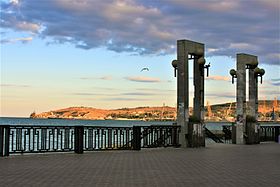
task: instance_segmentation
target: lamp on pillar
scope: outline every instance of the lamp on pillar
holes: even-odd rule
[[[206,74],[207,78],[209,75],[209,73],[210,63],[206,65],[205,66],[206,61],[204,57],[203,56],[199,58],[198,58],[197,62],[201,68],[205,68],[207,73]],[[201,71],[201,76],[205,75],[204,74],[202,70]]]
[[[232,78],[232,84],[234,84],[234,78],[237,78],[236,70],[235,69],[231,69],[230,72],[229,72]]]
[[[254,73],[256,77],[261,77],[261,81],[260,82],[262,85],[262,78],[265,73],[265,70],[263,69],[261,69],[257,67],[256,69],[255,67]]]
[[[174,69],[174,77],[176,77],[177,67],[178,63],[177,60],[173,60],[172,63],[172,65]]]
[[[209,75],[210,63],[204,66],[204,69],[205,67],[207,74],[206,73],[207,78]]]

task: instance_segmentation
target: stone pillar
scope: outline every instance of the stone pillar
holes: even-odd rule
[[[198,59],[196,58],[194,58],[194,71],[193,75],[194,91],[193,109],[193,116],[199,120],[201,120],[201,106],[202,102],[201,91],[202,91],[201,86],[202,88],[201,81],[201,76],[200,65],[198,63]]]
[[[200,144],[201,146],[205,146],[205,132],[204,127],[205,125],[204,120],[205,114],[204,97],[204,82],[205,78],[204,73],[204,65],[202,66],[200,66],[200,83],[201,81],[200,86],[201,84],[200,91],[200,100],[201,98],[200,107],[200,119],[201,123],[202,135],[200,140]],[[207,71],[209,71],[208,68]],[[210,67],[210,64],[209,65]]]
[[[233,137],[233,142],[235,142],[237,144],[244,144],[244,131],[246,120],[246,70],[245,63],[246,57],[245,58],[244,54],[237,54],[237,72],[236,70],[237,78],[237,89],[236,98],[237,102],[236,113],[237,116],[236,123],[233,129],[233,134],[235,134],[235,137]]]
[[[179,139],[181,147],[196,147],[205,146],[205,138],[203,129],[204,113],[204,64],[199,65],[198,60],[199,58],[204,56],[204,44],[199,43],[187,40],[178,40],[177,43],[177,106],[177,124],[181,126],[181,131]],[[195,102],[194,111],[194,117],[198,120],[192,121],[189,120],[189,77],[188,66],[189,54],[194,60],[194,75],[195,93],[194,104]],[[203,62],[205,63],[205,59]]]
[[[250,116],[254,117],[256,119],[257,115],[256,117],[256,104],[257,98],[256,96],[257,92],[256,87],[257,89],[256,84],[256,78],[254,74],[254,69],[252,68],[250,69],[249,70],[249,112],[248,112]]]
[[[258,133],[259,130],[257,120],[257,109],[258,105],[257,90],[257,75],[255,71],[257,68],[258,63],[257,56],[246,54],[237,54],[237,69],[236,73],[237,77],[237,93],[236,123],[233,129],[233,143],[240,144],[254,144],[259,142]],[[249,69],[249,88],[248,117],[246,111],[246,69]]]
[[[187,53],[185,44],[184,40],[178,40],[177,43],[177,73],[177,124],[182,127],[181,128],[181,132],[179,138],[179,144],[183,147],[187,147],[187,143],[186,134],[188,133],[187,126],[189,118],[189,98],[188,94],[189,92],[188,61],[188,53]]]
[[[194,125],[196,125],[194,130],[197,131],[197,137],[193,138],[195,139],[194,144],[195,147],[205,146],[205,140],[203,127],[204,123],[204,63],[200,64],[199,62],[199,58],[203,58],[204,60],[203,56],[198,56],[194,57],[194,70],[193,77],[194,87],[193,114],[194,118],[198,120],[200,122]]]
[[[246,141],[247,144],[255,144],[259,143],[259,128],[260,130],[257,120],[258,122],[258,99],[257,81],[257,77],[255,74],[254,68],[250,68],[249,71],[249,113],[248,111],[249,116],[246,122],[246,133],[248,137]]]

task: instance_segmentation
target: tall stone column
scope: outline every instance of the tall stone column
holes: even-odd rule
[[[257,111],[258,104],[257,91],[257,77],[263,70],[260,72],[256,72],[258,64],[257,56],[246,54],[240,53],[242,54],[237,54],[237,69],[236,73],[237,83],[237,89],[236,98],[237,102],[236,115],[236,123],[233,129],[233,143],[240,144],[254,144],[258,142],[258,134]],[[248,110],[246,113],[246,69],[248,69],[249,75],[249,95]],[[230,73],[234,76],[234,70]]]
[[[258,62],[256,56],[253,60],[255,60],[250,64],[254,64],[253,66],[251,65],[251,69],[249,64],[249,117],[247,118],[246,125],[246,133],[248,136],[247,141],[246,139],[246,144],[256,144],[260,143],[260,136],[259,131],[260,133],[260,127],[258,123],[258,76],[263,76],[265,72],[264,69],[261,69],[257,67]]]
[[[246,122],[246,136],[247,134],[246,144],[253,144],[258,143],[258,132],[259,130],[257,120],[257,109],[256,111],[257,105],[257,88],[256,77],[254,72],[254,68],[249,68],[249,105],[248,110],[249,108],[248,115]]]
[[[195,139],[195,144],[198,146],[205,146],[204,128],[203,129],[204,123],[204,67],[205,61],[203,57],[204,56],[196,56],[194,59],[194,72],[193,74],[194,88],[193,113],[194,118],[198,120],[200,122],[194,125],[196,125],[195,127],[198,134],[196,138]]]
[[[196,119],[201,120],[201,113],[202,97],[201,93],[202,89],[201,80],[201,76],[200,65],[198,63],[198,59],[196,58],[194,58],[194,71],[193,75],[194,91],[194,95],[193,106],[194,104],[193,111],[193,115]]]
[[[236,121],[236,125],[233,129],[233,134],[235,134],[235,137],[233,137],[233,141],[237,144],[244,144],[244,132],[246,120],[246,69],[245,65],[246,61],[246,57],[242,54],[237,54],[237,72],[236,70],[237,78],[237,87],[236,98],[237,102],[236,107],[236,113],[237,117]]]
[[[256,77],[254,71],[254,69],[252,68],[250,69],[249,70],[249,115],[255,118],[255,119],[257,118],[256,114],[257,94],[257,86]]]
[[[187,147],[187,139],[186,134],[188,133],[188,129],[189,111],[189,97],[188,95],[189,91],[189,87],[188,66],[188,55],[185,44],[184,40],[178,40],[177,43],[177,95],[177,124],[181,126],[181,132],[179,136],[179,144],[181,144],[181,147]]]
[[[204,114],[204,65],[205,61],[203,57],[204,57],[204,44],[199,43],[187,40],[177,40],[177,60],[173,65],[177,70],[178,74],[177,81],[177,124],[181,126],[181,132],[179,137],[181,146],[184,147],[196,147],[205,146],[205,140],[203,128]],[[189,74],[188,69],[189,61],[189,56],[191,56],[191,59],[194,59],[194,83],[195,87],[194,108],[194,117],[197,120],[190,120],[189,115]],[[199,64],[199,61],[204,63]]]
[[[205,79],[204,72],[204,67],[205,61],[204,57],[202,57],[204,61],[203,65],[200,64],[200,75],[201,73],[200,80],[201,84],[200,91],[200,100],[201,98],[200,107],[200,117],[202,133],[202,136],[200,140],[200,144],[201,146],[205,146],[205,132],[204,128],[205,124],[204,120],[205,114],[204,97],[204,83]],[[207,68],[207,72],[207,74],[209,70],[208,69],[210,67],[210,63]],[[208,77],[208,74],[207,75]]]
[[[232,134],[232,143],[241,144],[254,144],[259,143],[259,136],[258,113],[258,76],[260,76],[262,81],[262,77],[265,73],[264,69],[258,68],[258,61],[257,56],[246,54],[240,53],[242,54],[237,54],[237,72],[233,69],[229,71],[232,77],[232,83],[234,83],[234,78],[237,78],[236,95],[237,104],[236,109],[236,123],[233,127]],[[249,75],[249,95],[248,110],[246,114],[246,69],[248,69]]]

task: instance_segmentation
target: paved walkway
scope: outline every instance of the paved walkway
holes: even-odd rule
[[[7,158],[0,158],[0,186],[76,186],[109,186],[129,186],[156,186],[160,187],[167,186],[193,186],[197,187],[202,186],[216,186],[237,187],[248,186],[252,187],[261,186],[275,187],[280,185],[280,144],[272,143],[264,143],[260,145],[241,145],[219,144],[211,145],[206,148],[192,149],[171,148],[143,149],[140,151],[114,151],[92,152],[81,155],[71,153],[63,154],[40,154],[11,156]]]

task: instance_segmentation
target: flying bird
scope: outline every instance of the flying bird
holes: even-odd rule
[[[145,67],[146,68],[142,68],[141,72],[144,71],[149,71],[149,68]]]

